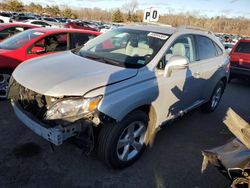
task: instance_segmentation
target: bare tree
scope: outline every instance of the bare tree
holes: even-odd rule
[[[139,4],[137,0],[131,0],[130,2],[126,3],[122,6],[122,10],[127,13],[130,12],[132,14],[134,14],[136,10],[137,9],[138,9]]]

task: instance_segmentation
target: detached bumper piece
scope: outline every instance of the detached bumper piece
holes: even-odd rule
[[[208,164],[210,163],[219,169],[218,170],[232,181],[231,188],[249,188],[250,186],[250,128],[250,124],[244,120],[237,114],[231,109],[229,109],[225,118],[224,122],[228,128],[237,138],[221,146],[208,150],[202,151],[203,159],[202,172],[206,169]]]
[[[52,143],[56,145],[60,145],[67,139],[71,137],[75,136],[82,131],[83,125],[81,122],[76,122],[64,127],[60,125],[54,127],[48,128],[48,125],[45,124],[37,120],[29,113],[23,110],[20,105],[16,102],[12,101],[11,103],[13,107],[15,113],[18,118],[29,128],[37,134]]]

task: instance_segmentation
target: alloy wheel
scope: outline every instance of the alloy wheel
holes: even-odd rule
[[[126,127],[119,138],[117,145],[117,150],[116,148],[118,158],[122,161],[128,161],[134,158],[142,149],[144,144],[144,140],[146,131],[146,127],[144,123],[140,121],[137,121],[133,122]]]

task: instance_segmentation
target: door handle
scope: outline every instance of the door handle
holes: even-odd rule
[[[192,75],[196,78],[200,78],[202,74],[200,73],[202,72],[196,72]]]
[[[220,69],[224,67],[223,66],[225,65],[221,64],[217,67]]]

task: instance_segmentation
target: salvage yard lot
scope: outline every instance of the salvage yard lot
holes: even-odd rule
[[[0,150],[0,187],[44,187],[48,188],[53,187],[81,187],[88,188],[101,187],[99,188],[134,187],[191,187],[189,188],[200,187],[204,188],[213,187],[228,187],[230,182],[213,167],[210,166],[204,174],[200,173],[201,165],[202,161],[201,150],[211,148],[223,144],[233,136],[222,122],[228,107],[232,107],[235,111],[247,121],[250,122],[249,96],[250,90],[250,81],[233,80],[228,86],[220,104],[217,110],[210,114],[203,113],[199,110],[194,110],[185,116],[159,132],[152,148],[147,149],[145,155],[132,166],[123,170],[112,170],[108,168],[93,154],[87,157],[74,145],[70,141],[52,151],[50,144],[43,139],[36,135],[22,124],[15,116],[9,103],[0,101],[0,141],[1,145]]]

